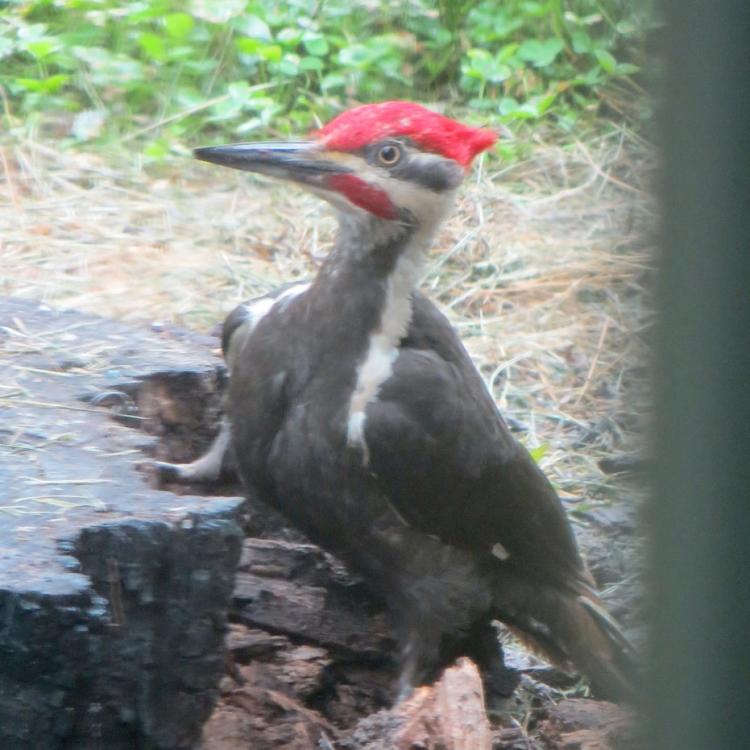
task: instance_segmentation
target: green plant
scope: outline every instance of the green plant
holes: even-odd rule
[[[499,112],[506,120],[538,119],[553,111],[564,125],[572,126],[581,114],[598,105],[607,85],[616,79],[625,80],[638,73],[643,55],[643,40],[649,16],[635,17],[629,4],[609,2],[609,12],[603,2],[564,2],[560,0],[507,0],[499,10],[494,3],[484,2],[475,9],[470,18],[473,45],[465,54],[462,70],[464,91],[470,94],[469,104],[474,108]]]
[[[267,130],[299,131],[330,115],[343,101],[394,98],[441,100],[478,111],[479,119],[510,123],[539,118],[567,127],[598,106],[613,81],[631,81],[638,72],[650,16],[624,0],[439,0],[353,2],[344,0],[151,0],[117,3],[112,0],[12,0],[0,6],[0,81],[9,111],[31,125],[52,125],[73,141],[128,139],[143,141],[147,157],[162,158],[173,143],[212,135],[246,138]]]

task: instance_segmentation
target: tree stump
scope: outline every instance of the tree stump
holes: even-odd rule
[[[480,677],[472,662],[462,658],[433,685],[417,688],[409,699],[391,707],[397,681],[396,640],[385,607],[335,559],[286,526],[282,517],[252,497],[245,499],[235,477],[225,476],[210,486],[170,484],[152,468],[149,460],[188,462],[203,453],[218,429],[226,371],[216,353],[219,340],[170,328],[138,328],[76,312],[51,310],[34,302],[0,298],[0,746],[19,749],[74,748],[201,750],[533,750],[542,747],[516,726],[490,729]],[[575,682],[524,657],[518,667],[531,687],[523,713],[547,711],[548,692]],[[553,713],[542,727],[545,747],[578,747],[576,732],[597,732],[597,727],[560,728]],[[540,691],[529,675],[550,683]]]
[[[242,536],[239,522],[244,501],[238,497],[178,496],[155,488],[137,467],[148,453],[176,438],[168,429],[166,402],[160,437],[135,428],[151,420],[141,409],[166,382],[175,394],[181,387],[191,391],[200,412],[214,408],[219,362],[186,338],[132,327],[75,312],[57,312],[31,301],[0,300],[0,676],[0,746],[14,749],[79,748],[193,748],[215,703],[224,666],[224,632]]]

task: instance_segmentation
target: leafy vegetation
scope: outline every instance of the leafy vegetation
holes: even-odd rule
[[[341,102],[404,98],[446,102],[452,107],[470,107],[480,120],[511,125],[527,120],[543,120],[569,130],[583,117],[607,107],[637,116],[637,79],[642,65],[644,40],[650,21],[649,4],[617,0],[389,0],[144,0],[122,3],[109,0],[14,0],[0,3],[0,83],[8,122],[23,120],[26,126],[55,125],[57,132],[74,141],[142,139],[148,156],[161,158],[174,142],[191,142],[213,130],[232,138],[251,138],[268,131],[300,132],[339,109]]]

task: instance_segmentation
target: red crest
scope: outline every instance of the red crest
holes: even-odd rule
[[[409,138],[421,148],[454,160],[467,169],[477,154],[491,147],[497,141],[498,135],[492,130],[468,126],[432,111],[418,104],[406,101],[390,101],[381,103],[358,106],[341,114],[313,134],[315,138],[323,142],[327,148],[343,151],[353,151],[383,138],[405,136]]]

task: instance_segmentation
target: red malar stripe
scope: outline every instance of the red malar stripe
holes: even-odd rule
[[[352,174],[335,174],[329,177],[327,181],[328,187],[341,193],[353,204],[365,209],[376,216],[383,219],[392,220],[398,217],[397,210],[384,190]]]

